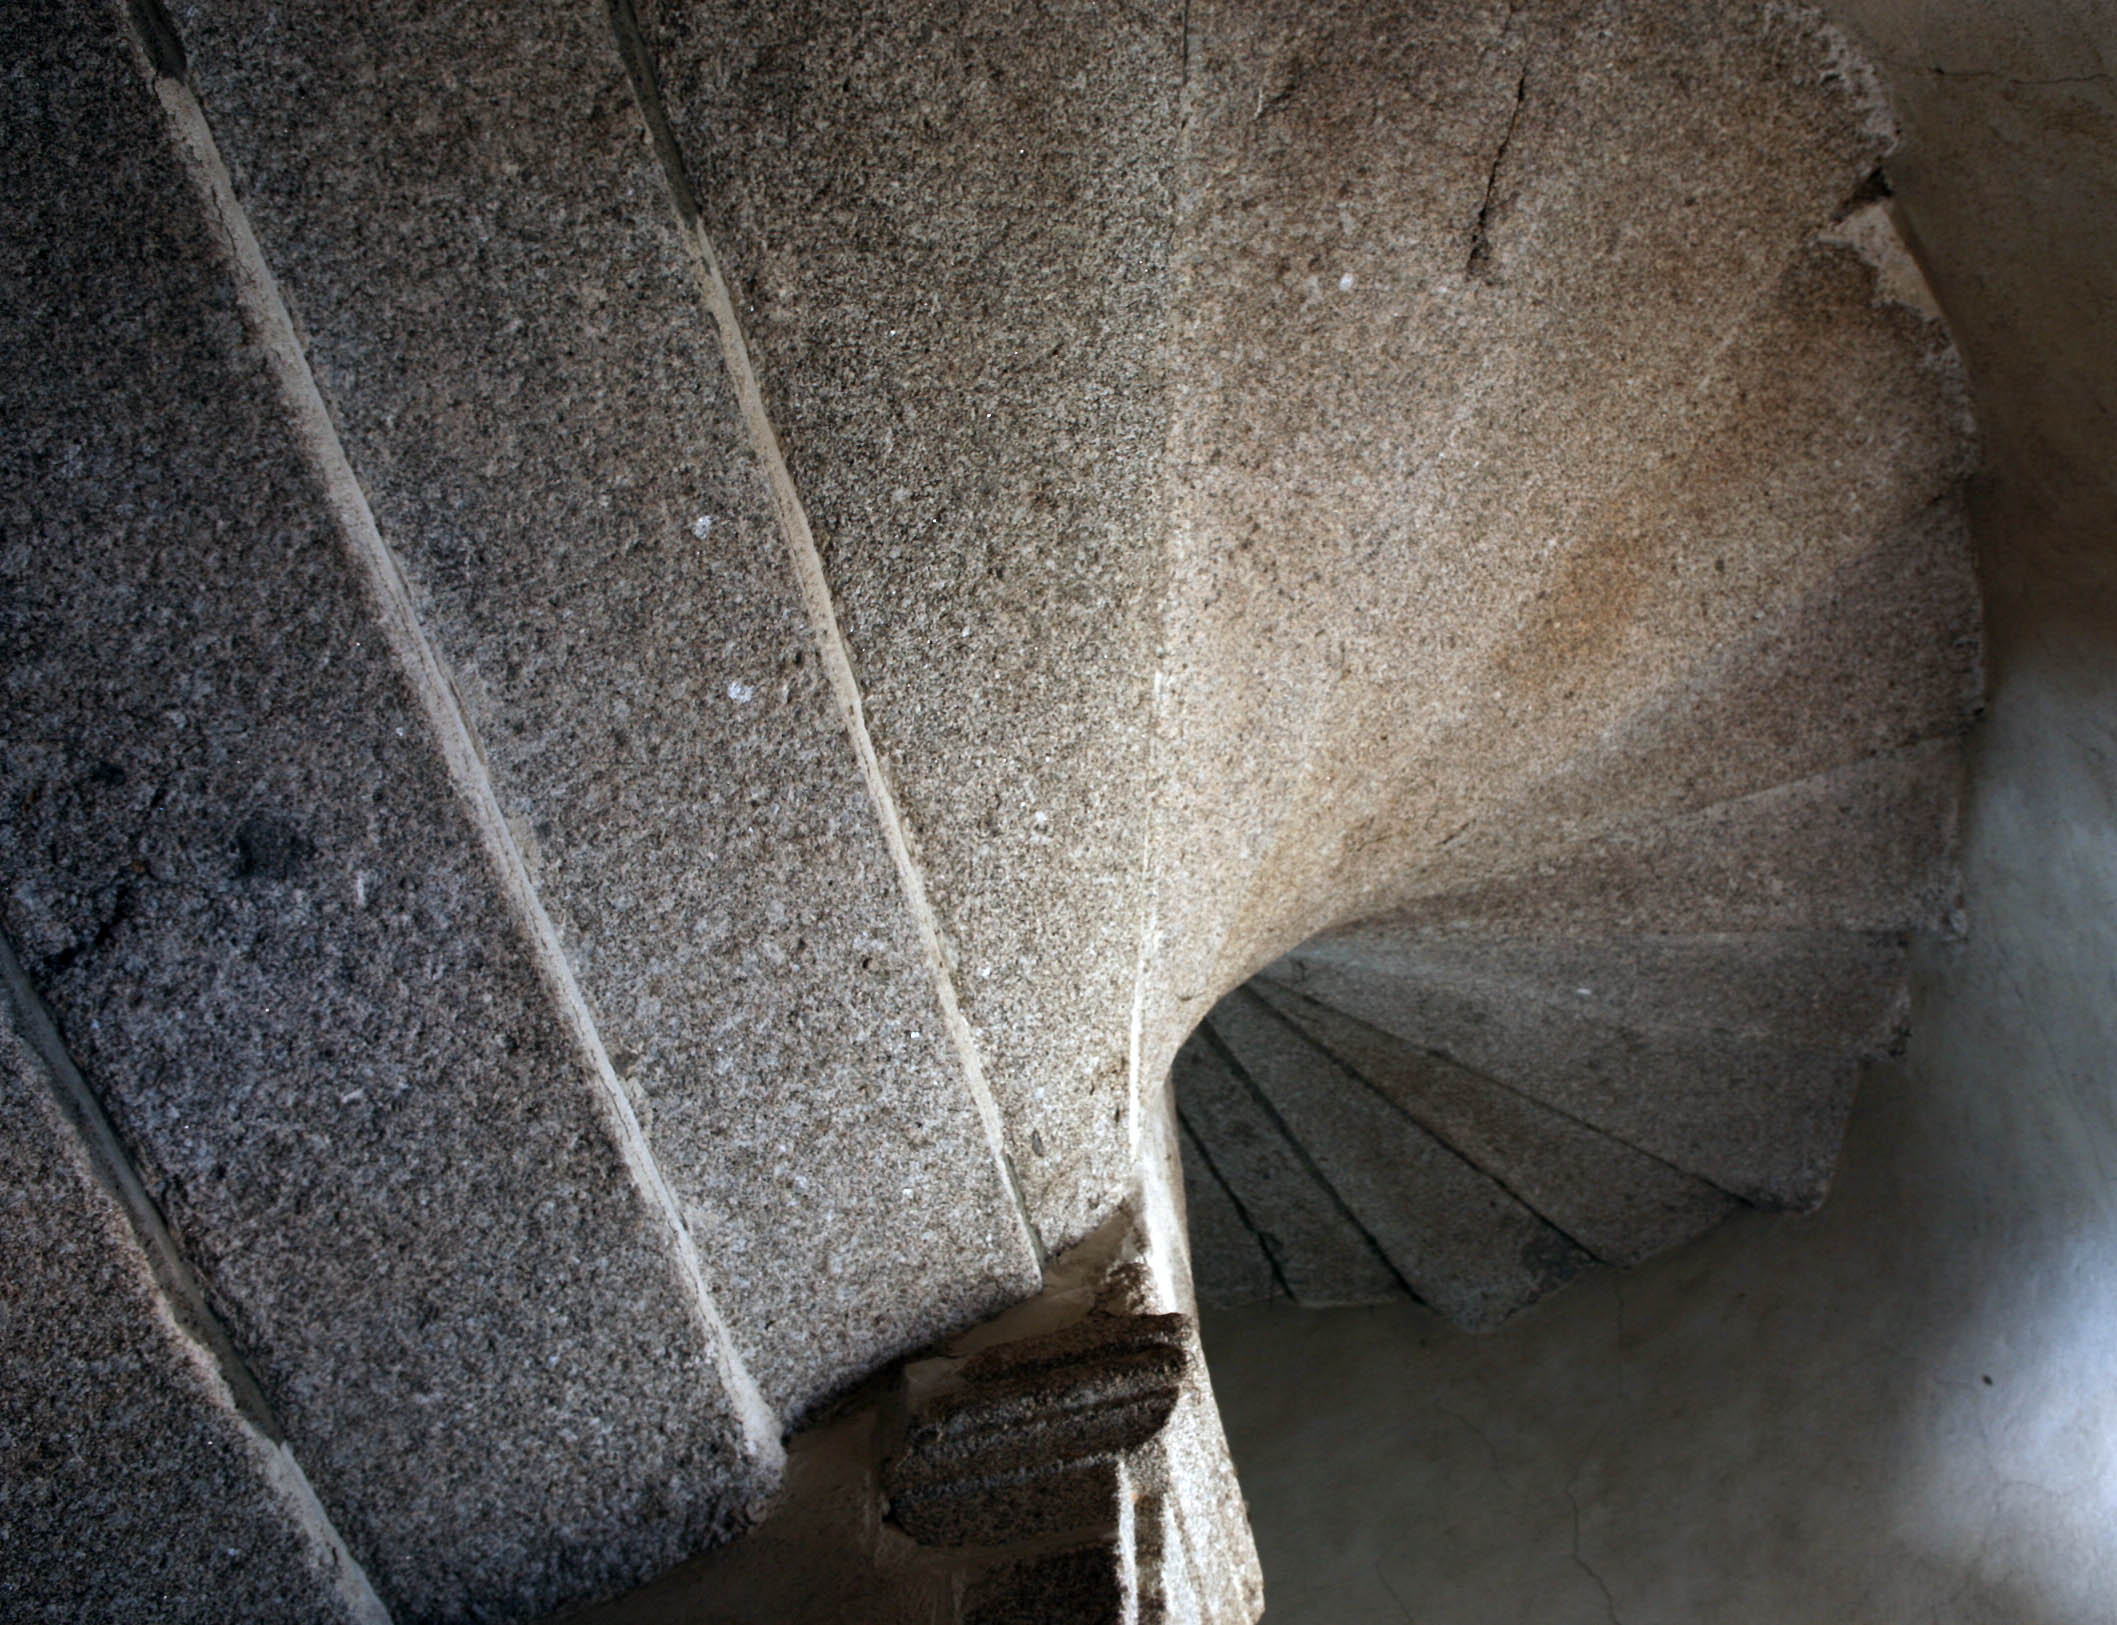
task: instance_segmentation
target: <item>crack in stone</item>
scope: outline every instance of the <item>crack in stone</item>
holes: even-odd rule
[[[1585,1558],[1581,1549],[1581,1509],[1572,1483],[1568,1482],[1563,1488],[1572,1513],[1572,1536],[1570,1554],[1571,1560],[1593,1583],[1602,1597],[1610,1625],[1622,1625],[1611,1590],[1600,1574]]]
[[[1597,1428],[1561,1487],[1570,1507],[1572,1516],[1571,1529],[1570,1559],[1595,1586],[1603,1600],[1609,1625],[1622,1625],[1611,1590],[1601,1575],[1585,1558],[1581,1544],[1581,1509],[1576,1490],[1577,1483],[1609,1426],[1607,1422]]]
[[[1494,1475],[1503,1483],[1510,1483],[1502,1467],[1500,1455],[1495,1444],[1485,1430],[1467,1416],[1435,1401],[1434,1408],[1438,1413],[1461,1426],[1477,1437],[1487,1450]]]
[[[1935,65],[1930,69],[1934,75],[1946,79],[1998,79],[2010,87],[2031,88],[2084,84],[2109,83],[2113,76],[2108,71],[2082,75],[2046,77],[2019,77],[2007,75],[1991,70],[1957,70]]]
[[[1514,138],[1526,98],[1527,69],[1526,64],[1518,74],[1514,101],[1507,124],[1489,167],[1485,188],[1473,230],[1466,266],[1466,273],[1482,280],[1493,281],[1497,277],[1490,267],[1491,249],[1489,231],[1500,173]],[[1510,12],[1510,27],[1514,17]]]
[[[1407,1625],[1417,1625],[1416,1619],[1409,1606],[1390,1583],[1380,1564],[1376,1563],[1372,1567],[1377,1580],[1401,1613]]]

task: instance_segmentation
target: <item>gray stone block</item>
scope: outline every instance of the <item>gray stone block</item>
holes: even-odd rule
[[[0,1387],[0,1617],[30,1625],[265,1621],[374,1625],[342,1592],[328,1546],[313,1536],[274,1445],[236,1413],[230,1394],[201,1350],[176,1328],[124,1212],[95,1175],[71,1126],[53,1102],[45,1066],[21,1039],[0,990],[0,1363],[8,1374]]]
[[[1194,1335],[1185,1316],[1091,1313],[1085,1319],[1044,1335],[993,1344],[959,1361],[937,1360],[910,1368],[904,1445],[882,1474],[893,1523],[925,1544],[1002,1546],[1075,1532],[1116,1531],[1130,1513],[1122,1461],[1166,1427],[1182,1393],[1194,1354]]]
[[[1124,1209],[1083,1245],[1053,1261],[1045,1291],[862,1390],[829,1418],[789,1438],[786,1487],[757,1531],[618,1602],[566,1618],[609,1622],[667,1618],[716,1625],[787,1621],[812,1625],[937,1625],[967,1618],[960,1605],[1005,1570],[1061,1552],[1115,1552],[1124,1620],[1165,1625],[1246,1625],[1262,1612],[1261,1577],[1191,1317],[1152,1307],[1164,1298],[1138,1213]],[[1078,1592],[1031,1586],[1027,1599],[1074,1625],[1085,1617]]]
[[[1290,1295],[1299,1303],[1316,1306],[1377,1302],[1402,1295],[1403,1285],[1371,1241],[1352,1220],[1247,1085],[1237,1078],[1207,1040],[1196,1037],[1178,1054],[1172,1084],[1182,1122],[1204,1148],[1257,1231]]]
[[[1604,1263],[1627,1267],[1700,1234],[1728,1215],[1738,1204],[1725,1192],[1507,1087],[1407,1045],[1404,1041],[1261,977],[1246,985],[1370,1087]]]
[[[1982,703],[1981,608],[1959,499],[1948,497],[1912,515],[1876,546],[1845,564],[1792,605],[1727,647],[1706,650],[1697,667],[1640,704],[1579,755],[1530,785],[1448,846],[1447,873],[1478,873],[1521,853],[1560,846],[1616,825],[1729,800],[1924,740],[1959,735]]]
[[[1893,1045],[1909,1015],[1905,937],[1898,933],[1799,932],[1716,936],[1615,936],[1553,940],[1448,934],[1420,935],[1354,927],[1311,942],[1264,974],[1299,985],[1299,964],[1317,960],[1363,966],[1475,995],[1494,1005],[1523,1000],[1555,1006],[1642,1032],[1712,1031],[1786,1047],[1873,1055]]]
[[[1957,742],[1951,738],[1933,740],[1725,803],[1591,838],[1478,886],[1427,896],[1368,919],[1357,928],[1367,938],[1424,931],[1520,936],[1585,937],[1607,935],[1814,932],[1888,933],[1940,927],[1959,899],[1959,879],[1953,856],[1963,764]]]
[[[632,1178],[590,1074],[550,995],[294,437],[154,96],[128,57],[118,9],[7,13],[4,206],[14,245],[0,265],[0,504],[0,637],[0,848],[5,926],[266,1394],[331,1517],[391,1608],[408,1617],[517,1617],[640,1579],[740,1524],[769,1484],[721,1384],[722,1366],[661,1214]]]
[[[1001,1546],[1084,1529],[1115,1528],[1119,1520],[1123,1490],[1120,1461],[1115,1455],[1054,1463],[1002,1476],[892,1487],[887,1509],[891,1521],[913,1540],[936,1547]]]
[[[1122,1625],[1130,1611],[1124,1548],[1113,1542],[1011,1562],[974,1581],[967,1589],[962,1601],[961,1625]]]
[[[1208,1307],[1234,1307],[1283,1295],[1267,1253],[1192,1134],[1180,1130],[1180,1152],[1184,1174],[1192,1280],[1200,1302]]]
[[[1213,1619],[1200,1597],[1200,1589],[1186,1545],[1178,1501],[1159,1492],[1140,1495],[1135,1502],[1135,1567],[1139,1577],[1138,1611],[1143,1625],[1173,1625],[1177,1622]]]
[[[1363,968],[1310,960],[1300,991],[1307,997],[1500,1083],[1757,1205],[1778,1208],[1813,1208],[1827,1191],[1860,1066],[1844,1055],[1769,1046],[1708,1032],[1643,1032],[1609,1024],[1552,1006],[1506,999],[1487,1002],[1464,992]]]
[[[1157,1602],[1168,1609],[1169,1625],[1190,1619],[1256,1621],[1264,1610],[1263,1585],[1243,1495],[1224,1440],[1219,1413],[1206,1377],[1203,1350],[1194,1343],[1192,1378],[1168,1425],[1157,1439],[1129,1463],[1136,1487],[1132,1527],[1142,1622],[1155,1619],[1150,1610]],[[1186,1602],[1196,1605],[1196,1615],[1181,1611]],[[1162,1501],[1158,1520],[1151,1499]]]
[[[793,477],[805,502],[866,698],[870,725],[916,841],[1036,1221],[1056,1249],[1099,1223],[1129,1178],[1128,1036],[1143,896],[1151,690],[1165,554],[1160,463],[1167,427],[1164,363],[1184,8],[1167,0],[1142,7],[821,3],[756,8],[712,1],[639,6],[659,58],[664,95],[729,281]]]
[[[1291,1136],[1415,1294],[1448,1320],[1469,1330],[1489,1330],[1571,1277],[1588,1259],[1578,1246],[1345,1067],[1265,1001],[1244,988],[1220,1002],[1209,1020],[1210,1029],[1276,1110]]]
[[[947,1039],[925,960],[831,690],[602,0],[548,0],[503,12],[387,4],[349,19],[327,8],[194,0],[180,8],[193,75],[387,541],[398,554],[484,748],[498,794],[659,1161],[688,1218],[739,1345],[771,1402],[793,1415],[864,1372],[1036,1290],[1036,1261]]]

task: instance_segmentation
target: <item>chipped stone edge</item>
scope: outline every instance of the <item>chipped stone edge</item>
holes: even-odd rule
[[[320,485],[351,562],[364,581],[395,661],[424,711],[452,783],[470,818],[543,981],[593,1080],[599,1106],[638,1194],[665,1230],[694,1315],[741,1432],[739,1447],[753,1474],[743,1491],[752,1516],[775,1486],[785,1464],[779,1421],[743,1361],[713,1296],[695,1242],[616,1072],[505,816],[455,684],[418,618],[407,580],[382,535],[316,384],[290,315],[241,204],[202,108],[185,83],[161,70],[151,43],[138,37],[136,11],[118,0],[120,15],[133,37],[135,64],[154,89],[179,159],[198,193],[235,281],[239,304],[279,390],[297,447]]]
[[[75,1065],[49,1011],[33,987],[4,933],[0,933],[0,979],[17,1033],[40,1064],[56,1113],[71,1133],[77,1166],[125,1218],[142,1252],[148,1291],[163,1332],[238,1430],[256,1468],[302,1538],[314,1567],[329,1583],[350,1619],[361,1625],[392,1625],[390,1614],[330,1518],[286,1440],[266,1396],[207,1299],[97,1097]]]
[[[1878,200],[1857,209],[1819,235],[1818,241],[1851,249],[1872,272],[1874,304],[1909,309],[1928,322],[1945,326],[1943,311],[1923,271],[1901,235],[1888,203]]]
[[[896,871],[908,913],[919,937],[945,1028],[958,1059],[963,1085],[979,1119],[1001,1187],[1010,1200],[1025,1265],[1040,1282],[1048,1257],[1006,1145],[1003,1123],[974,1034],[961,1008],[942,932],[905,822],[864,716],[864,700],[809,519],[771,421],[742,327],[659,92],[650,51],[630,0],[609,0],[609,18],[636,102],[662,166],[702,300],[709,311],[743,422],[767,485],[772,507],[826,675]]]
[[[1882,78],[1870,55],[1852,35],[1807,0],[1769,0],[1762,10],[1767,18],[1785,21],[1820,45],[1823,60],[1821,78],[1826,83],[1836,80],[1860,112],[1862,131],[1878,143],[1885,158],[1896,150],[1901,138],[1901,125]]]

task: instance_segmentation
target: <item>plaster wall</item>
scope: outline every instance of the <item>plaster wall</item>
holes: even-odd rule
[[[1268,1620],[1568,1625],[1573,1621],[2086,1625],[2117,1615],[2117,888],[2117,548],[2113,544],[2117,136],[2110,72],[2117,16],[2108,6],[1913,7],[1885,1],[1846,9],[1887,70],[1906,136],[1890,167],[1900,215],[1965,352],[1986,442],[1973,505],[1991,619],[1992,704],[1973,746],[1965,860],[1966,938],[1919,948],[1914,1033],[1907,1055],[1867,1077],[1831,1201],[1806,1219],[1745,1216],[1698,1244],[1628,1275],[1600,1274],[1485,1339],[1452,1332],[1415,1305],[1310,1313],[1275,1304],[1206,1316],[1205,1342],[1264,1561]]]

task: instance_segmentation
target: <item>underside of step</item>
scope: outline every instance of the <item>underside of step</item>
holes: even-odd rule
[[[1962,502],[1973,449],[1960,367],[1886,210],[1890,115],[1845,39],[1797,8],[1558,5],[1420,14],[1369,40],[1361,8],[1215,4],[1198,12],[1182,258],[1186,378],[1170,443],[1176,516],[1164,710],[1174,807],[1161,913],[1166,1002],[1148,1007],[1149,1053],[1173,1055],[1200,1297],[1333,1304],[1411,1294],[1460,1326],[1488,1329],[1588,1266],[1630,1267],[1747,1207],[1802,1212],[1825,1200],[1861,1066],[1903,1040],[1909,944],[1956,925],[1961,740],[1982,699],[1981,620]]]
[[[1905,963],[1911,934],[1949,925],[1957,745],[1952,736],[1890,751],[1737,800],[1619,825],[1482,884],[1419,899],[1314,937],[1220,1000],[1179,1054],[1173,1085],[1186,1132],[1196,1278],[1204,1302],[1227,1305],[1282,1294],[1312,1306],[1410,1294],[1462,1327],[1487,1330],[1591,1263],[1627,1267],[1701,1234],[1741,1206],[1800,1212],[1825,1198],[1862,1063],[1900,1043],[1907,1014]]]

